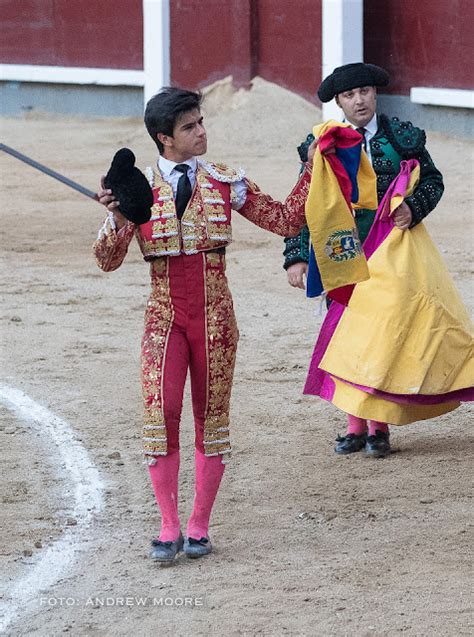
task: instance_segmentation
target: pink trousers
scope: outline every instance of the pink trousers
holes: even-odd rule
[[[207,536],[210,515],[224,470],[221,453],[230,449],[228,424],[230,399],[238,335],[232,302],[225,275],[225,256],[214,253],[201,254],[162,258],[152,264],[152,293],[148,304],[142,348],[142,380],[146,414],[154,424],[145,426],[145,447],[156,460],[150,467],[150,474],[156,497],[162,516],[161,541],[175,540],[179,533],[180,526],[177,503],[179,462],[179,441],[183,396],[188,370],[190,375],[195,434],[196,483],[194,504],[186,534],[198,539]]]

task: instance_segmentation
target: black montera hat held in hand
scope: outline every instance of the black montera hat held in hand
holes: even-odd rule
[[[322,82],[318,90],[318,96],[321,102],[329,102],[338,94],[352,89],[364,86],[370,86],[383,87],[388,85],[389,81],[389,75],[385,70],[378,66],[361,62],[348,64],[338,67],[327,77]]]
[[[153,204],[153,192],[145,176],[139,169],[135,167],[135,157],[132,151],[127,148],[122,148],[115,155],[109,170],[104,180],[104,184],[106,188],[112,190],[113,195],[120,203],[119,208],[120,212],[130,221],[138,225],[148,222],[151,216],[151,208]]]

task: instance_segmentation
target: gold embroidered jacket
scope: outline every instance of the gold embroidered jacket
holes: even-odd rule
[[[158,170],[146,169],[155,196],[151,220],[137,227],[131,221],[117,233],[112,212],[108,215],[93,247],[98,266],[105,271],[113,271],[121,265],[134,235],[137,239],[145,260],[152,260],[158,257],[182,254],[193,254],[226,246],[232,241],[231,210],[235,197],[232,184],[244,178],[243,172],[230,169],[223,165],[199,161],[196,176],[196,182],[190,201],[180,221],[177,217],[172,188],[163,178]],[[310,165],[306,165],[296,185],[284,203],[274,200],[249,179],[245,178],[247,193],[245,202],[238,212],[256,225],[281,236],[295,236],[305,224],[305,204],[309,189],[311,170]]]

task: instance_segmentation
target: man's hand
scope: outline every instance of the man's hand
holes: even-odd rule
[[[308,268],[308,264],[304,262],[298,262],[288,267],[287,272],[287,276],[289,284],[294,287],[305,289],[305,279],[307,275]]]
[[[117,229],[120,229],[127,224],[127,219],[121,214],[119,208],[120,202],[116,200],[111,190],[106,189],[104,183],[105,176],[101,177],[100,189],[97,194],[98,194],[98,199],[101,204],[107,207],[107,209],[113,213]]]
[[[395,224],[399,229],[404,230],[408,229],[412,221],[412,212],[409,206],[403,201],[398,208],[394,211],[393,220]]]
[[[313,164],[314,156],[319,143],[319,138],[315,138],[308,148],[308,150],[307,154],[308,158],[307,160],[309,164]],[[334,145],[331,147],[327,148],[324,152],[325,155],[334,154],[336,153],[336,149]]]
[[[309,164],[313,164],[313,161],[317,146],[319,142],[319,138],[315,138],[313,142],[309,145],[307,153],[307,160]]]

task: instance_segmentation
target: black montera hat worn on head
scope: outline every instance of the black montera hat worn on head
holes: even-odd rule
[[[383,87],[388,85],[389,81],[389,75],[385,70],[378,66],[361,62],[359,63],[353,63],[338,67],[329,76],[324,79],[319,88],[317,93],[321,102],[329,102],[338,94],[352,89],[364,86],[370,86]]]

